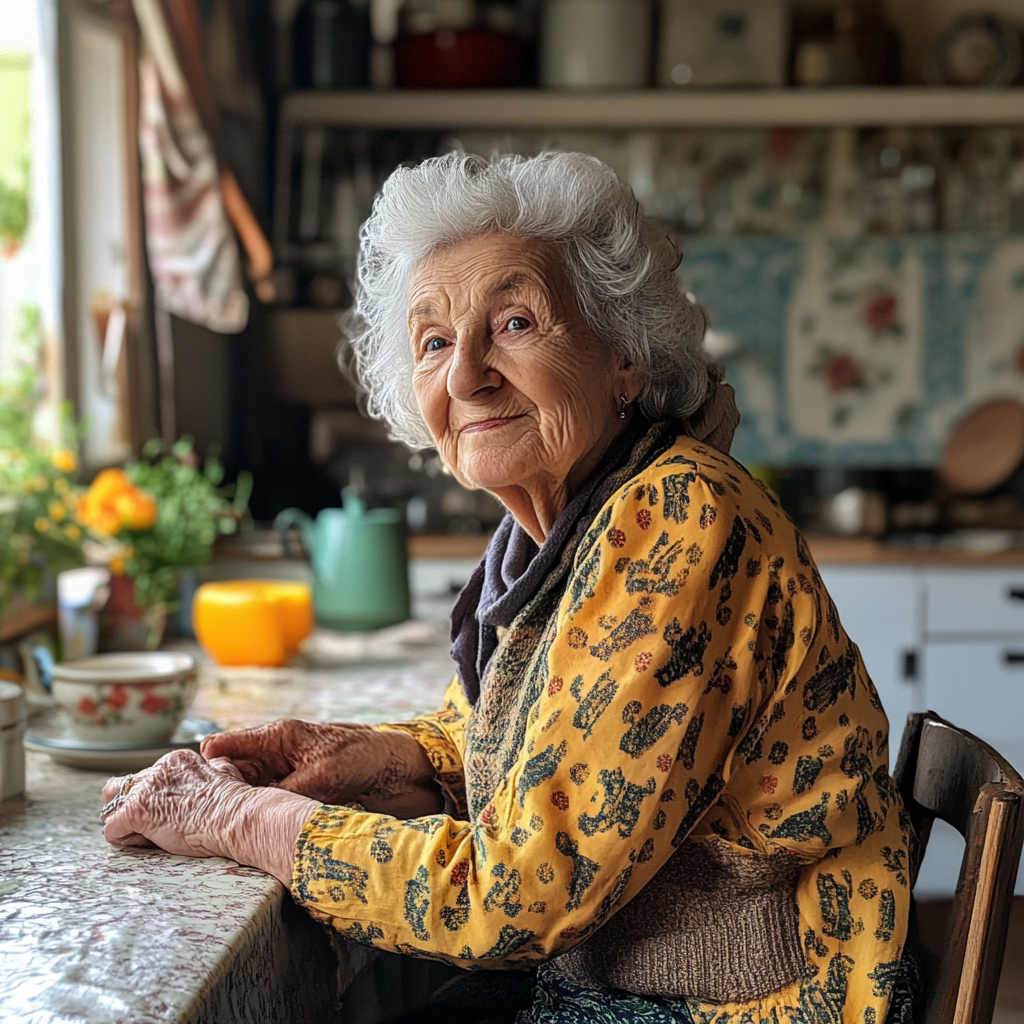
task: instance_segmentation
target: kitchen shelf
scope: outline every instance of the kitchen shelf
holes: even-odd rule
[[[315,125],[372,129],[533,129],[556,128],[589,129],[643,129],[682,127],[990,125],[1024,123],[1024,88],[994,90],[896,87],[885,88],[682,91],[658,90],[583,94],[534,90],[491,90],[300,91],[284,96],[279,114],[283,126]]]

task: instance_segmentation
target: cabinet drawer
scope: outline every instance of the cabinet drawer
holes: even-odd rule
[[[925,573],[926,630],[928,634],[1024,634],[1024,568],[1017,570],[933,570]]]
[[[987,641],[956,643],[927,642],[924,649],[924,681],[926,706],[954,724],[973,733],[993,746],[1020,771],[1024,770],[1024,637],[1018,643]]]
[[[878,692],[889,721],[891,762],[895,761],[896,753],[907,715],[923,709],[923,696],[918,651],[920,644],[920,581],[913,570],[902,568],[825,565],[821,567],[822,578],[836,606],[843,628],[859,648],[866,668]]]

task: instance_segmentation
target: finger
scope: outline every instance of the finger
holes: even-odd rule
[[[231,778],[244,782],[245,780],[241,771],[230,759],[221,757],[222,758],[214,758],[208,761],[209,767]]]
[[[236,762],[248,761],[256,771],[256,779],[246,778],[252,785],[266,785],[286,775],[292,770],[291,751],[291,730],[287,721],[281,720],[262,727],[212,735],[203,740],[200,748],[202,756],[208,760],[224,757]]]
[[[102,796],[104,804],[108,803],[121,789],[125,782],[125,777],[110,777],[104,784],[102,790]]]
[[[122,847],[147,848],[153,849],[157,848],[155,843],[152,842],[143,835],[135,832],[130,832],[123,835],[115,834],[108,835],[107,830],[104,828],[104,837],[111,846]]]
[[[260,771],[257,765],[246,759],[236,759],[231,762],[238,770],[245,782],[251,786],[259,785]]]

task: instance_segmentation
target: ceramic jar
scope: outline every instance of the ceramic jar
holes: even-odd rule
[[[651,4],[646,0],[550,0],[545,9],[542,33],[540,67],[541,85],[546,88],[575,90],[643,88],[649,84],[652,42]]]
[[[25,731],[26,707],[22,688],[12,683],[0,682],[0,802],[22,795],[25,790],[25,759],[23,743]]]

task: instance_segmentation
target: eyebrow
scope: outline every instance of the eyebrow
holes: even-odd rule
[[[499,283],[490,293],[492,296],[508,292],[514,290],[522,284],[527,277],[520,273],[516,273],[509,276]]]
[[[527,279],[527,275],[520,273],[514,273],[503,280],[490,291],[489,298],[512,291],[519,287]],[[410,320],[429,319],[436,316],[436,309],[431,303],[424,303],[413,308],[410,312]]]

